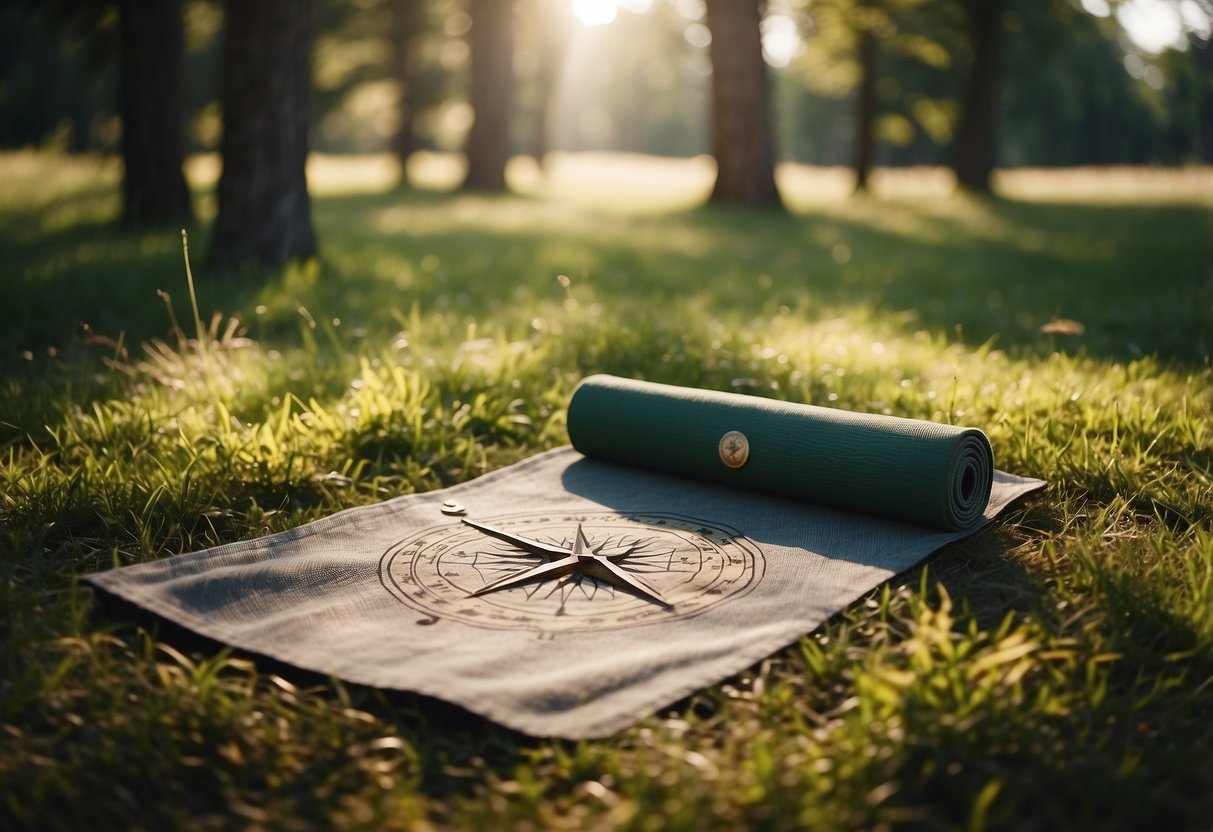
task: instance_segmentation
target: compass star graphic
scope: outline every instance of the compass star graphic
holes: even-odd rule
[[[674,607],[658,591],[634,574],[619,567],[617,563],[635,553],[640,547],[639,543],[611,546],[609,540],[593,548],[583,529],[582,523],[578,523],[574,542],[568,547],[551,545],[464,518],[463,523],[485,534],[512,544],[526,553],[549,559],[545,562],[488,584],[468,594],[476,596],[530,582],[577,573],[583,573],[599,581],[629,590],[642,597],[667,607]]]
[[[710,521],[660,512],[623,513],[606,509],[536,511],[449,522],[413,531],[387,548],[381,557],[378,572],[381,586],[413,614],[416,625],[531,630],[548,639],[563,633],[641,627],[695,616],[708,609],[748,593],[763,578],[764,562],[761,550],[737,531]]]

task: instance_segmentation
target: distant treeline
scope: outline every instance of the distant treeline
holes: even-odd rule
[[[963,14],[964,0],[927,3],[920,0],[768,0],[763,30],[783,52],[769,57],[776,156],[814,163],[854,165],[862,129],[872,130],[872,163],[893,165],[950,163],[966,82],[978,60]],[[1113,17],[1094,17],[1069,0],[989,2],[999,13],[996,165],[1176,164],[1213,161],[1213,53],[1206,31],[1188,30],[1187,47],[1150,54],[1132,46]],[[656,0],[644,15],[627,11],[647,4],[625,3],[613,23],[595,28],[577,24],[567,0],[518,0],[514,23],[514,105],[510,131],[513,151],[608,149],[675,155],[710,153],[710,66],[702,1]],[[316,16],[310,147],[331,152],[461,148],[471,117],[468,101],[470,15],[465,0],[320,0]],[[117,1],[53,0],[35,3],[6,0],[0,4],[0,147],[47,146],[110,152],[119,149]],[[186,147],[193,151],[217,149],[221,135],[218,73],[224,7],[210,0],[184,3]],[[867,93],[871,128],[858,116]],[[1207,13],[1207,2],[1186,1]]]

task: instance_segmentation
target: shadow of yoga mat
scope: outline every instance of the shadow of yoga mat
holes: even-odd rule
[[[891,430],[902,439],[862,439],[882,417],[849,418],[836,411],[716,394],[593,376],[579,388],[570,407],[570,434],[580,447],[606,436],[636,458],[627,466],[562,447],[454,487],[345,511],[291,531],[89,576],[91,584],[215,640],[348,681],[435,696],[531,735],[578,738],[608,735],[785,647],[876,585],[987,524],[1012,501],[1044,484],[989,469],[968,472],[974,431],[897,419]],[[795,420],[836,418],[860,431],[831,450],[799,439],[798,451],[779,453],[781,437],[796,435]],[[859,456],[868,460],[870,488],[832,487],[822,470]],[[901,504],[931,515],[914,522],[878,514],[889,493],[902,493]],[[902,461],[915,455],[952,474],[917,480]],[[988,500],[959,528],[946,503],[958,499],[960,517],[988,482]],[[721,437],[741,432],[752,456],[740,465]],[[729,484],[736,472],[786,481]],[[808,484],[829,491],[816,502],[795,493]],[[456,502],[477,526],[449,513]],[[807,457],[818,473],[798,477]],[[636,443],[648,425],[659,435]],[[815,426],[822,437],[837,427]]]

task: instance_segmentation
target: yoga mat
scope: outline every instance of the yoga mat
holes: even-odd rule
[[[574,394],[569,421],[572,438],[594,456],[563,447],[451,487],[354,508],[284,532],[86,576],[94,586],[222,643],[346,681],[436,696],[529,734],[573,739],[608,735],[792,643],[875,586],[989,523],[1014,500],[1044,484],[997,471],[977,523],[959,531],[895,518],[885,511],[885,499],[939,520],[942,483],[963,430],[802,408],[774,402],[593,377]],[[746,432],[752,451],[742,462],[736,444],[719,441],[733,431]],[[839,494],[864,506],[863,512],[834,507]],[[654,465],[679,468],[687,477],[653,470]],[[937,489],[931,501],[907,492]],[[863,472],[848,473],[844,464],[858,460]],[[645,465],[619,465],[620,457]]]
[[[852,509],[941,529],[959,531],[972,528],[980,521],[990,497],[994,466],[990,444],[981,430],[889,416],[858,413],[742,395],[597,375],[585,379],[574,393],[568,409],[568,430],[573,447],[587,456],[816,503]],[[731,440],[748,445],[748,457],[734,468],[721,445]]]

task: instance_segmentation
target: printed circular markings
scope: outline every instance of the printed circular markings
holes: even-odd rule
[[[579,523],[592,549],[625,547],[633,550],[615,564],[656,588],[673,606],[666,607],[581,572],[533,581],[475,596],[470,595],[486,585],[544,563],[544,559],[460,523],[443,524],[415,534],[389,548],[380,559],[379,574],[382,585],[404,605],[426,616],[417,623],[430,624],[446,619],[491,629],[531,629],[546,633],[622,628],[695,616],[710,607],[749,592],[761,578],[765,567],[761,551],[736,531],[720,525],[670,514],[626,514],[603,512],[538,513],[482,519],[484,523],[543,543],[572,548]]]

